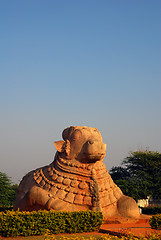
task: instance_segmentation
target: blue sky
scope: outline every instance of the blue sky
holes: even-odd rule
[[[25,173],[33,169],[50,163],[55,153],[53,142],[61,139],[62,129],[72,125],[95,127],[101,132],[105,143],[107,143],[107,154],[104,161],[108,170],[113,166],[119,165],[129,152],[141,149],[148,149],[161,152],[161,32],[161,0],[154,0],[103,0],[99,1],[91,0],[58,0],[35,0],[22,1],[0,0],[0,7],[0,126],[1,130],[0,139],[0,151],[1,171],[7,173],[13,181],[18,183]]]

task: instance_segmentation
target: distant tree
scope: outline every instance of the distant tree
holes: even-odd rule
[[[12,206],[14,202],[16,191],[18,187],[18,185],[16,184],[12,184],[11,180],[10,179],[7,175],[7,174],[0,172],[0,206]]]
[[[132,197],[136,200],[143,198],[145,198],[150,195],[157,199],[161,199],[161,153],[152,151],[137,151],[135,152],[131,152],[129,156],[122,161],[121,167],[113,167],[110,171],[111,176],[116,184],[120,187],[124,194],[125,194]]]

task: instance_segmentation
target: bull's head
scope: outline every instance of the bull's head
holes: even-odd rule
[[[64,141],[60,141],[54,142],[54,144],[58,152],[59,152],[67,159],[75,159],[81,162],[87,163],[94,162],[95,162],[104,158],[106,153],[106,144],[103,143],[102,137],[100,133],[96,128],[84,127],[71,126],[71,127],[65,129],[62,134]]]

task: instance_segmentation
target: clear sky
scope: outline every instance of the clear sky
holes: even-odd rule
[[[120,165],[121,161],[132,151],[148,149],[161,152],[161,0],[41,0],[0,0],[0,171],[11,177],[13,182],[19,183],[22,177],[29,171],[48,164],[52,161],[55,151],[53,142],[62,139],[61,134],[64,128],[73,125],[95,127],[100,131],[107,146],[107,154],[104,161],[108,170],[113,166]]]

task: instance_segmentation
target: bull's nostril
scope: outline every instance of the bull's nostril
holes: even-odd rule
[[[89,144],[94,144],[94,141],[93,140],[89,140],[88,143]]]

